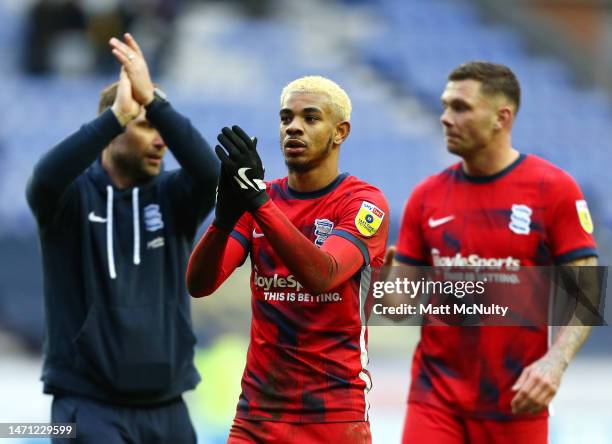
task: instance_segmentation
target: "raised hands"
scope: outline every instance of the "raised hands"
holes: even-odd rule
[[[226,174],[233,178],[227,185],[233,187],[233,193],[241,198],[247,210],[254,211],[268,201],[269,197],[266,192],[266,186],[264,182],[264,168],[256,148],[257,142],[256,138],[252,138],[235,124],[232,128],[224,127],[218,136],[218,140],[222,146],[216,145],[215,151],[222,164],[222,168]]]
[[[154,99],[154,86],[151,80],[147,64],[139,45],[129,33],[124,33],[124,42],[114,37],[110,39],[109,43],[112,48],[112,53],[122,65],[131,83],[133,97],[139,104],[144,106],[149,104]]]
[[[111,107],[112,112],[114,113],[121,126],[124,127],[132,120],[136,118],[139,114],[142,106],[136,101],[134,99],[132,95],[132,85],[128,76],[128,75],[123,67],[121,69],[115,101]]]

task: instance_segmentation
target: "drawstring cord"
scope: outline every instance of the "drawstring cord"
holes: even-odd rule
[[[135,265],[139,265],[141,260],[140,257],[140,234],[139,211],[139,190],[136,186],[132,191],[133,222],[134,244],[133,258],[133,262]]]
[[[116,271],[114,254],[113,231],[113,190],[112,186],[107,186],[107,218],[106,222],[107,254],[109,273],[111,279],[116,279],[117,276]],[[134,244],[133,255],[133,262],[135,265],[139,265],[141,261],[140,252],[140,233],[139,210],[139,188],[135,187],[132,191],[132,203],[133,225]]]
[[[114,256],[113,233],[113,190],[112,186],[107,186],[107,223],[106,227],[107,247],[107,255],[109,270],[109,274],[111,279],[116,279],[116,273]]]

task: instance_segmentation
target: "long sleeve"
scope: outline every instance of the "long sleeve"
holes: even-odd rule
[[[201,211],[206,213],[214,206],[215,194],[219,171],[219,161],[206,141],[189,120],[178,112],[167,102],[155,101],[145,109],[147,118],[152,125],[157,129],[182,168],[176,178],[176,198],[186,205],[192,205],[197,204]]]
[[[232,237],[226,232],[211,225],[196,246],[190,257],[186,277],[189,293],[194,297],[208,296],[215,291],[245,258],[246,251],[241,243]]]
[[[29,179],[26,190],[26,197],[31,208],[39,222],[45,221],[53,214],[60,199],[70,185],[100,154],[105,147],[117,136],[123,131],[113,112],[109,109],[92,121],[84,125],[77,131],[62,141],[48,152],[37,162]]]
[[[312,294],[320,294],[334,288],[354,275],[364,264],[364,257],[359,248],[352,242],[340,236],[329,236],[322,248],[318,248],[297,229],[272,201],[269,201],[252,214],[255,220],[276,252],[283,260],[288,269],[294,274],[299,282]]]

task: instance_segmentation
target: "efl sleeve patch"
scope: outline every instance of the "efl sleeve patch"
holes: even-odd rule
[[[592,234],[594,230],[594,226],[587,204],[586,200],[576,200],[576,207],[580,223],[582,227],[588,234]]]
[[[375,235],[381,225],[385,215],[383,211],[375,205],[364,200],[355,218],[355,225],[360,234],[366,237],[371,237]]]

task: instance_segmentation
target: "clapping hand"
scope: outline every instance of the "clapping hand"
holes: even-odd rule
[[[109,43],[112,48],[112,53],[122,65],[130,80],[134,99],[141,105],[146,106],[154,99],[154,86],[151,80],[147,64],[143,54],[139,46],[131,34],[127,33],[124,36],[125,43],[114,37],[110,39]]]
[[[253,212],[269,200],[264,181],[264,167],[256,149],[257,140],[248,136],[240,127],[235,125],[231,128],[224,127],[218,136],[218,140],[223,147],[217,145],[215,149],[217,155],[221,161],[225,173],[232,178],[231,186],[235,195],[242,199],[245,208]]]

